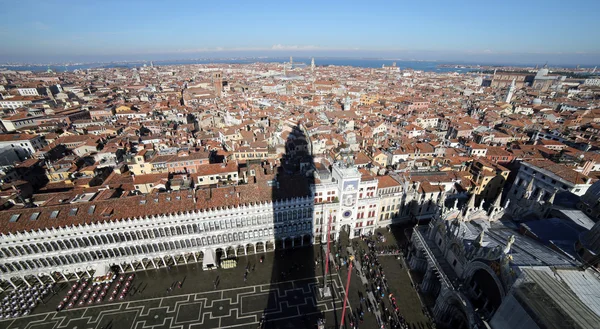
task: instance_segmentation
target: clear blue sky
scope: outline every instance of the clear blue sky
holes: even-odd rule
[[[359,56],[493,62],[551,62],[565,64],[600,64],[600,0],[579,1],[527,0],[472,1],[468,0],[410,1],[347,0],[343,1],[312,0],[290,1],[242,1],[232,0],[218,1],[90,0],[0,0],[0,61],[42,61],[152,59],[247,56]]]

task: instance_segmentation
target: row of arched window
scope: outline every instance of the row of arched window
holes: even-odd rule
[[[248,239],[252,239],[262,237],[271,237],[273,234],[273,229],[262,229],[256,230],[223,234],[182,240],[144,244],[114,248],[77,252],[69,254],[28,260],[23,260],[0,264],[0,270],[4,272],[28,270],[54,266],[60,266],[105,259],[109,259],[124,256],[145,256],[150,254],[181,249],[215,245],[223,243],[232,243]]]
[[[267,224],[273,222],[271,215],[264,214],[235,219],[225,219],[217,221],[207,221],[202,223],[149,229],[145,229],[115,233],[110,233],[43,242],[32,243],[25,245],[19,245],[0,248],[0,258],[13,257],[41,253],[109,244],[116,243],[182,235],[189,234],[195,234],[225,229]],[[296,220],[308,217],[311,212],[309,208],[305,208],[276,212],[276,223],[282,223],[287,221]],[[289,232],[298,231],[295,229]]]

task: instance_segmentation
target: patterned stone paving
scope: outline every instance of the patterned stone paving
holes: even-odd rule
[[[0,320],[0,328],[11,329],[59,329],[63,328],[74,329],[149,329],[170,328],[183,329],[214,328],[256,328],[266,308],[269,321],[308,316],[307,310],[313,311],[317,309],[324,314],[341,309],[344,288],[338,276],[333,279],[334,291],[334,298],[326,300],[314,300],[318,293],[318,284],[322,278],[314,278],[270,284],[265,284],[213,291],[172,296],[137,301],[114,303],[64,311],[36,314],[15,319]],[[271,308],[266,306],[271,303]]]

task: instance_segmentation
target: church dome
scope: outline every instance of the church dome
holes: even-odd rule
[[[533,99],[532,104],[535,105],[540,105],[542,104],[542,100],[538,98],[534,98],[536,99]]]

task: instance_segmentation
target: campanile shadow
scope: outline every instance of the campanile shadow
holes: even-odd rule
[[[273,230],[275,245],[270,291],[262,328],[268,329],[273,328],[283,329],[288,328],[317,328],[317,323],[323,316],[317,305],[319,301],[319,290],[320,280],[314,277],[318,276],[315,251],[316,247],[313,246],[314,198],[311,191],[315,182],[313,174],[314,168],[314,162],[309,149],[308,138],[302,126],[295,126],[288,136],[286,141],[285,154],[276,173],[276,183],[273,184],[272,195],[273,200],[274,226]]]

